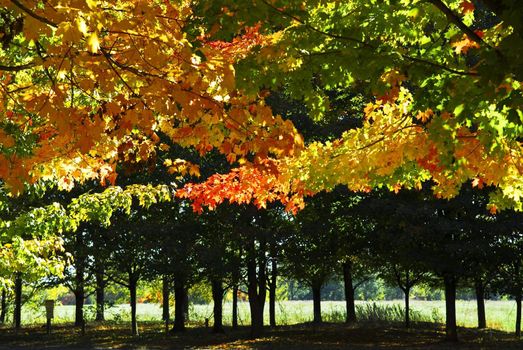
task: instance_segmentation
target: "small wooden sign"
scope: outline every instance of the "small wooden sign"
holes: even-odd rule
[[[55,300],[45,300],[46,318],[49,320],[53,318],[54,318],[54,310]]]

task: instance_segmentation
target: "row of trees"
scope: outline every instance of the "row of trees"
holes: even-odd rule
[[[512,294],[518,303],[517,334],[521,321],[520,254],[518,217],[510,211],[494,217],[483,211],[487,203],[480,188],[488,184],[493,192],[488,206],[494,211],[507,208],[522,209],[523,187],[521,29],[523,8],[516,1],[411,0],[355,1],[345,2],[278,0],[168,2],[104,1],[61,1],[31,2],[11,0],[0,11],[1,40],[0,91],[0,179],[11,194],[29,193],[33,187],[71,189],[77,182],[86,183],[96,179],[104,183],[134,183],[186,185],[186,181],[153,173],[160,163],[181,176],[202,174],[206,182],[177,191],[179,196],[192,199],[194,208],[217,207],[215,212],[196,217],[186,202],[176,200],[145,211],[138,206],[98,202],[98,196],[76,208],[77,221],[62,222],[67,215],[60,205],[34,211],[35,203],[19,208],[2,195],[0,207],[9,206],[0,226],[0,282],[11,281],[15,294],[15,324],[20,324],[20,291],[23,281],[39,280],[42,275],[58,275],[66,265],[64,280],[78,296],[77,324],[83,324],[82,305],[89,274],[95,275],[101,316],[104,283],[109,279],[128,287],[133,311],[133,329],[136,333],[136,285],[145,278],[160,278],[173,281],[176,304],[174,329],[183,330],[187,287],[201,278],[211,282],[216,300],[215,327],[220,330],[220,298],[225,287],[245,285],[250,300],[253,335],[261,333],[264,302],[280,273],[309,283],[315,298],[315,320],[320,321],[320,288],[334,271],[344,276],[348,322],[354,322],[353,297],[359,274],[370,270],[398,283],[407,296],[414,283],[427,279],[444,285],[447,304],[447,337],[456,339],[454,300],[458,283],[473,283],[480,296],[490,289]],[[353,196],[335,187],[342,184],[356,191],[425,187],[422,192],[392,199],[381,193]],[[296,211],[302,207],[304,195],[321,193],[295,218],[276,207],[259,211],[245,204],[253,201],[260,209],[277,200]],[[475,189],[450,202],[429,199],[428,189],[445,198],[456,197],[462,184],[471,182]],[[68,203],[65,194],[46,195],[46,200]],[[109,229],[86,220],[108,222],[109,211],[114,225]],[[202,158],[174,146],[193,147]],[[215,162],[213,149],[228,160]],[[73,234],[60,235],[66,223]],[[240,207],[225,205],[227,198]],[[280,102],[277,91],[287,95]]]
[[[491,293],[510,295],[517,303],[516,335],[521,333],[521,301],[523,289],[521,271],[523,239],[520,214],[508,212],[494,216],[485,211],[487,191],[466,191],[452,201],[434,200],[425,192],[405,192],[398,195],[379,193],[364,196],[351,194],[340,187],[333,192],[321,194],[309,200],[305,209],[294,217],[277,206],[260,211],[253,207],[224,205],[200,215],[194,214],[187,202],[177,201],[155,205],[147,210],[135,205],[130,214],[118,213],[109,228],[92,222],[84,225],[65,240],[66,252],[72,254],[73,262],[66,270],[64,278],[47,278],[39,282],[44,286],[66,284],[76,297],[76,326],[84,325],[83,301],[92,290],[96,295],[96,320],[104,320],[104,291],[108,283],[116,283],[128,289],[131,309],[133,335],[138,333],[136,314],[137,285],[146,280],[163,280],[163,301],[174,291],[175,307],[173,331],[184,331],[189,288],[196,283],[206,281],[211,285],[214,304],[213,331],[222,332],[222,304],[225,291],[233,290],[233,327],[237,327],[237,294],[244,290],[250,302],[252,335],[257,336],[262,332],[264,303],[269,299],[270,325],[276,326],[275,308],[277,279],[283,277],[297,280],[311,287],[314,306],[314,322],[321,322],[321,289],[333,276],[341,276],[344,282],[347,323],[356,322],[355,289],[370,276],[379,276],[393,286],[399,287],[405,295],[405,325],[409,328],[409,295],[414,286],[422,282],[445,289],[447,338],[457,339],[455,301],[457,287],[475,288],[478,308],[478,327],[486,328],[484,299]],[[18,274],[15,279],[15,326],[20,327],[21,286],[25,276]],[[164,302],[164,319],[168,320],[169,304]]]

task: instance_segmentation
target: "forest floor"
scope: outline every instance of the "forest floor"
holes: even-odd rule
[[[249,338],[249,327],[242,327],[236,331],[226,327],[226,334],[212,334],[210,329],[199,327],[190,327],[182,334],[166,334],[160,322],[140,323],[141,335],[131,336],[128,324],[105,323],[88,325],[84,336],[79,330],[70,325],[62,325],[54,327],[51,335],[47,335],[44,326],[26,327],[16,335],[12,329],[0,328],[0,350],[52,349],[56,350],[71,349],[87,349],[91,350],[112,349],[156,350],[177,349],[283,349],[288,350],[329,349],[462,349],[523,349],[523,341],[515,339],[513,335],[505,332],[490,330],[477,330],[463,327],[459,329],[460,340],[457,344],[444,342],[444,332],[441,325],[418,323],[408,330],[397,324],[362,324],[352,326],[336,323],[327,323],[319,325],[305,324],[278,327],[273,329],[267,327],[263,337],[254,340]]]

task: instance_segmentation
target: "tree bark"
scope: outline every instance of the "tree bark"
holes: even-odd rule
[[[519,290],[515,297],[516,305],[516,315],[515,332],[515,336],[520,339],[521,333],[521,325],[522,305],[522,295],[521,290]]]
[[[405,305],[405,326],[406,328],[410,328],[410,291],[412,287],[412,284],[410,278],[410,273],[409,269],[405,269],[405,283],[404,287],[401,287],[404,293]],[[401,284],[401,278],[399,274],[398,275],[398,283]]]
[[[276,298],[277,276],[277,262],[274,257],[271,261],[271,278],[269,286],[269,311],[270,327],[276,327]]]
[[[239,288],[237,284],[234,284],[232,290],[233,296],[232,305],[232,328],[237,330],[238,326],[238,292]]]
[[[314,315],[313,322],[316,323],[320,323],[322,322],[321,309],[321,283],[313,283],[312,285],[313,301],[313,310]]]
[[[455,277],[447,274],[444,278],[445,292],[446,319],[446,341],[457,342],[458,338],[457,334],[456,315],[456,281]]]
[[[169,302],[170,295],[169,280],[167,276],[164,276],[162,280],[162,320],[164,321],[168,321],[170,317]]]
[[[175,316],[172,331],[175,332],[181,332],[185,331],[185,296],[186,292],[185,285],[184,281],[180,278],[176,278],[175,281]]]
[[[22,297],[22,284],[23,282],[21,273],[17,273],[15,279],[15,284],[14,288],[15,298],[14,312],[13,316],[14,320],[14,327],[17,333],[21,328],[21,319]]]
[[[131,325],[132,335],[138,335],[137,317],[136,313],[137,309],[137,279],[134,275],[133,277],[130,273],[129,280],[130,303],[131,305]]]
[[[170,307],[169,303],[170,293],[170,289],[168,276],[164,276],[162,280],[162,320],[164,321],[168,321],[170,317]]]
[[[85,261],[84,248],[83,235],[82,230],[77,230],[75,237],[75,262],[74,266],[76,271],[75,276],[75,288],[74,292],[75,298],[75,321],[74,325],[77,327],[83,327],[85,322],[84,318],[84,314],[83,310],[85,297]]]
[[[4,324],[5,322],[7,310],[7,292],[5,288],[3,290],[2,288],[2,293],[1,298],[2,298],[1,302],[0,319],[0,324]]]
[[[486,324],[485,300],[485,288],[483,283],[480,279],[476,279],[475,284],[475,289],[477,305],[477,309],[478,327],[479,329],[483,329],[487,327]]]
[[[84,282],[84,273],[83,268],[77,268],[76,275],[75,277],[76,281],[76,286],[74,291],[75,299],[75,327],[82,327],[85,321],[84,319],[84,315],[83,311],[85,295]]]
[[[406,328],[410,328],[410,291],[411,287],[410,286],[406,286],[406,288],[402,291],[404,292],[405,304],[405,326]]]
[[[189,297],[188,288],[186,288],[184,292],[184,318],[185,322],[189,322],[190,318],[189,309]]]
[[[211,284],[212,284],[213,307],[213,317],[214,321],[213,326],[213,333],[224,333],[223,324],[223,309],[222,304],[224,291],[221,279],[214,279]]]
[[[103,267],[101,269],[97,269],[96,274],[96,315],[95,321],[105,321],[105,283]]]
[[[344,289],[345,294],[346,306],[346,323],[352,324],[356,322],[355,299],[352,275],[352,266],[351,262],[344,262],[343,265]]]
[[[258,254],[256,254],[254,238],[253,237],[249,243],[247,267],[248,289],[250,311],[251,313],[251,338],[257,338],[261,336],[263,332],[263,314],[266,294],[265,249],[265,243],[262,239],[260,241]]]

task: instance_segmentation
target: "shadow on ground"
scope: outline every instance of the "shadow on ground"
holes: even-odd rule
[[[523,349],[523,341],[517,340],[510,334],[503,332],[488,330],[460,329],[460,343],[454,344],[445,342],[442,327],[431,324],[417,324],[414,328],[407,330],[398,325],[379,325],[367,324],[352,326],[341,324],[305,324],[267,329],[263,337],[254,340],[249,338],[249,328],[242,328],[238,330],[226,329],[226,334],[212,334],[209,328],[192,327],[182,334],[166,334],[161,323],[142,323],[140,327],[141,335],[132,337],[126,324],[99,323],[88,326],[85,335],[71,325],[54,326],[52,335],[47,335],[43,327],[26,327],[16,335],[12,329],[0,328],[0,350],[52,349],[56,350],[69,349],[125,349],[148,350],[185,349],[274,349],[288,350],[311,349],[436,349]]]

